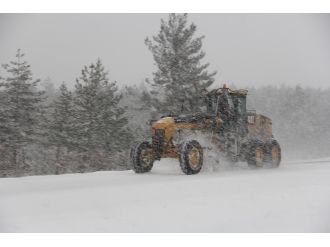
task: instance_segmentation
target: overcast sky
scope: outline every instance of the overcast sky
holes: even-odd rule
[[[26,55],[26,59],[32,66],[34,76],[43,79],[50,77],[54,84],[58,85],[63,81],[70,85],[74,84],[75,78],[79,76],[82,67],[100,57],[109,73],[110,80],[116,80],[120,85],[127,84],[138,84],[151,74],[155,69],[151,54],[143,42],[145,38],[156,34],[159,30],[161,18],[167,18],[167,14],[0,14],[0,64],[5,63],[14,58],[16,49],[21,48]],[[273,84],[300,85],[326,88],[330,86],[330,14],[189,14],[189,20],[197,24],[197,35],[205,35],[203,50],[207,53],[204,62],[210,62],[209,71],[217,70],[216,85],[225,81],[241,87]],[[4,74],[2,68],[0,74]]]

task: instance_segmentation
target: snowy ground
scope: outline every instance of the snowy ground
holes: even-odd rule
[[[40,176],[17,178],[0,178],[0,232],[330,232],[330,159],[310,161],[282,162],[280,169],[248,169],[244,163],[232,168],[223,167],[215,171],[205,170],[198,175],[188,176],[182,174],[176,161],[165,160],[156,163],[151,173],[136,175],[132,171],[114,172],[100,172],[88,174],[74,174],[54,176]]]

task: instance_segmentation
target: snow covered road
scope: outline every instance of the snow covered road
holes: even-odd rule
[[[282,162],[281,167],[277,169],[249,169],[243,164],[230,168],[222,168],[215,172],[205,171],[193,176],[187,176],[182,174],[176,161],[165,160],[156,163],[150,174],[135,174],[131,171],[113,172],[101,172],[86,174],[73,174],[54,176],[38,176],[18,178],[0,178],[0,232],[330,232],[330,160],[323,160],[292,162]]]

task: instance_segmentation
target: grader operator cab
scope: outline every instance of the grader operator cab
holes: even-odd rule
[[[208,136],[209,141],[216,147],[215,151],[220,153],[232,162],[243,161],[247,161],[249,166],[260,167],[267,163],[275,167],[279,166],[281,159],[281,151],[280,146],[273,136],[272,131],[272,121],[268,117],[258,114],[254,111],[247,111],[246,106],[246,102],[247,90],[231,90],[225,85],[221,88],[215,89],[205,94],[206,112],[200,112],[187,115],[165,116],[152,123],[152,142],[145,141],[137,144],[132,147],[130,156],[133,169],[136,173],[141,173],[148,172],[152,169],[154,161],[163,158],[175,158],[179,159],[181,169],[187,175],[199,173],[203,165],[203,148],[197,140],[186,140],[180,143],[176,143],[174,139],[177,132],[186,129],[199,131],[204,135]]]

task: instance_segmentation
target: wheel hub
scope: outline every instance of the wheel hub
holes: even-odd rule
[[[151,164],[153,160],[152,149],[145,149],[143,150],[142,150],[140,155],[140,159],[142,162],[141,166],[145,167],[149,166]]]
[[[256,166],[260,166],[258,167],[262,166],[263,160],[263,152],[261,148],[262,147],[257,147],[255,151]]]
[[[197,148],[193,147],[189,153],[188,157],[189,159],[189,163],[190,163],[192,168],[197,168],[199,165],[200,156],[199,151]]]
[[[279,152],[278,147],[274,146],[273,145],[271,153],[272,157],[272,161],[273,165],[277,165],[279,157]]]

